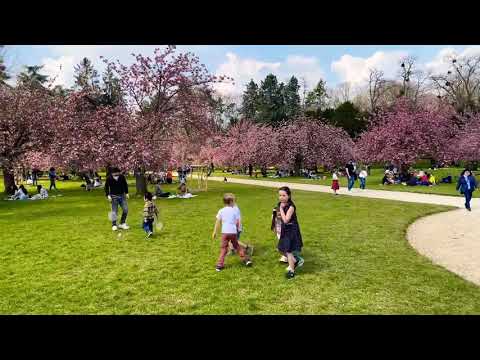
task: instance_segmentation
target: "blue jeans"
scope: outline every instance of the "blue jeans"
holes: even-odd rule
[[[361,189],[365,189],[366,182],[366,178],[361,178],[360,176],[359,180],[360,178],[360,187]]]
[[[116,225],[117,219],[118,207],[119,205],[122,209],[121,224],[124,224],[126,220],[128,213],[128,207],[127,200],[125,196],[126,195],[111,195],[112,201],[112,225]]]
[[[470,209],[470,202],[472,198],[472,190],[465,190],[464,194],[465,198],[465,207],[468,209]]]
[[[348,179],[348,190],[350,190],[354,187],[355,179],[353,176],[350,176]]]
[[[145,232],[153,232],[153,224],[154,220],[152,219],[148,219],[145,223],[145,219],[143,223],[143,228]]]

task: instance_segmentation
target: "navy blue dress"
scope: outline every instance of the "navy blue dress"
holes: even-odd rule
[[[295,205],[291,204],[286,204],[288,205],[284,208],[284,212],[287,213],[290,206],[293,206],[295,210],[288,224],[282,222],[281,227],[281,233],[278,245],[278,250],[283,253],[300,252],[303,246],[302,237],[300,231],[299,225],[297,219],[297,213]],[[280,202],[278,205],[278,209],[280,209]]]

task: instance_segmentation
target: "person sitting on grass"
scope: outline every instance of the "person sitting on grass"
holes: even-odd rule
[[[38,193],[34,195],[29,199],[32,200],[40,200],[47,199],[48,197],[48,192],[44,187],[43,189],[42,185],[38,185],[37,188]]]
[[[29,199],[29,195],[27,189],[23,186],[25,185],[20,185],[19,189],[18,190],[14,196],[14,199],[23,200],[27,200]]]
[[[393,176],[389,171],[387,174],[386,172],[382,180],[382,185],[390,185],[394,184],[394,181]]]
[[[215,240],[218,229],[221,225],[221,248],[215,271],[222,271],[224,268],[224,260],[228,251],[229,243],[231,243],[241,259],[246,266],[251,266],[252,262],[246,254],[243,248],[238,244],[237,237],[237,226],[239,219],[238,214],[233,207],[234,205],[234,198],[233,194],[228,193],[223,195],[223,202],[225,206],[219,210],[216,217],[216,221],[212,235],[212,239]]]
[[[178,187],[179,193],[178,192],[177,197],[187,197],[191,196],[185,183],[183,183]]]
[[[440,182],[441,183],[447,183],[451,184],[452,182],[452,176],[450,175],[447,176],[442,178]]]
[[[434,175],[433,176],[433,172],[429,177],[428,180],[430,184],[430,185],[434,186],[432,185],[436,185],[436,179]]]
[[[420,185],[426,186],[430,186],[429,179],[429,175],[428,173],[424,173],[420,178]]]
[[[156,216],[158,222],[158,210],[153,201],[153,196],[151,192],[146,192],[144,196],[144,201],[145,201],[144,205],[143,214],[144,221],[143,222],[143,228],[146,233],[146,238],[150,238],[153,234],[153,223]]]
[[[155,188],[155,196],[160,197],[168,197],[170,196],[170,192],[163,192],[160,185],[161,181],[162,180],[158,180],[158,181]]]

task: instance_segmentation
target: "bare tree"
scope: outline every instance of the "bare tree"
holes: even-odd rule
[[[379,101],[382,95],[385,90],[385,82],[384,75],[383,71],[373,68],[375,69],[370,69],[369,76],[368,88],[369,100],[369,110],[373,113],[377,111],[379,105]]]
[[[302,84],[302,101],[301,103],[303,111],[305,111],[306,106],[305,103],[307,92],[307,82],[305,77],[303,77],[301,78]]]
[[[454,56],[450,56],[446,58],[450,65],[450,69],[444,74],[431,76],[432,83],[439,93],[439,96],[448,99],[460,112],[469,111],[477,112],[480,108],[479,100],[480,94],[480,56],[465,56],[457,58]]]
[[[344,102],[350,101],[351,99],[350,97],[351,85],[349,82],[345,82],[338,85],[338,89],[341,101]]]
[[[399,75],[401,79],[402,85],[401,95],[402,95],[410,99],[413,103],[417,104],[420,97],[424,95],[426,90],[426,83],[430,76],[429,74],[417,68],[417,58],[414,56],[406,56],[400,60],[400,66]]]

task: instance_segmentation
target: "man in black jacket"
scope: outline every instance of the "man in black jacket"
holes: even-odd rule
[[[128,213],[128,208],[127,199],[129,198],[128,191],[128,185],[125,176],[121,174],[119,168],[113,168],[111,174],[107,178],[105,184],[105,192],[108,199],[112,204],[112,230],[115,231],[119,228],[127,230],[130,227],[126,224],[126,220]],[[122,209],[122,214],[120,224],[117,228],[117,214],[119,204]]]

